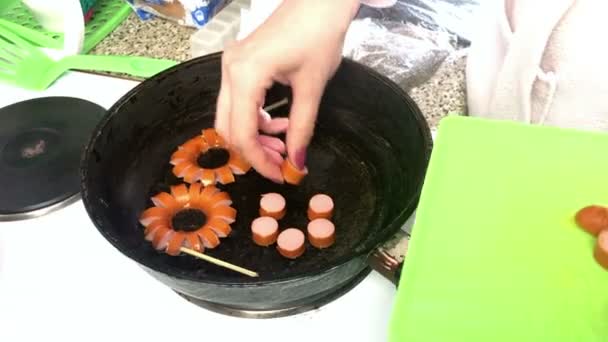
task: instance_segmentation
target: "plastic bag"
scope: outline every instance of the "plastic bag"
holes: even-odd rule
[[[418,25],[432,31],[444,31],[455,35],[458,39],[460,45],[468,45],[476,28],[474,24],[474,13],[479,8],[481,0],[398,0],[394,6],[382,9],[369,7],[365,6],[361,8],[357,18],[361,19],[366,18],[372,18],[376,20],[399,22],[405,22]]]
[[[210,21],[210,19],[228,4],[232,0],[126,0],[135,11],[139,18],[143,20],[149,20],[157,16],[174,21],[181,25],[197,28],[200,28]]]
[[[390,22],[367,18],[354,20],[347,33],[342,55],[370,67],[386,76],[406,90],[416,87],[428,80],[440,66],[447,57],[456,50],[453,45],[453,35],[440,31],[432,31],[410,23]]]

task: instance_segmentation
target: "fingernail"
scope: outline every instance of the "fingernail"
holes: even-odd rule
[[[302,149],[297,150],[294,158],[294,162],[296,167],[301,170],[305,168],[306,158],[306,154],[307,152],[305,148],[300,148]]]

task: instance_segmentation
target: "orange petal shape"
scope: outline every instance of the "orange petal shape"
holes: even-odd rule
[[[166,252],[168,254],[174,256],[176,256],[180,254],[180,249],[182,246],[185,239],[186,235],[185,233],[181,231],[176,231],[169,240],[167,245]]]
[[[146,240],[148,241],[152,241],[158,229],[162,228],[160,227],[169,228],[170,226],[168,220],[159,220],[161,221],[156,221],[148,226],[144,229],[144,235]]]
[[[205,226],[205,227],[197,231],[197,232],[203,243],[205,248],[209,248],[211,249],[217,247],[220,243],[220,241],[217,235],[207,226]]]
[[[208,185],[210,186],[207,186],[202,190],[200,195],[198,204],[200,209],[207,211],[211,208],[212,204],[211,199],[214,194],[220,191],[218,188],[213,185]],[[208,211],[207,214],[209,214]]]
[[[171,193],[178,203],[182,206],[183,206],[189,202],[190,197],[189,195],[187,186],[184,184],[178,184],[180,185],[175,185],[170,187]]]
[[[187,248],[190,248],[199,252],[203,252],[204,248],[201,244],[200,238],[196,232],[189,232],[188,234],[187,232],[185,244]]]
[[[158,220],[167,219],[171,216],[172,212],[167,208],[159,207],[154,206],[144,210],[140,216],[139,222],[144,226],[147,226]]]
[[[210,201],[211,208],[219,206],[229,206],[232,204],[232,200],[227,192],[217,192],[211,196]]]
[[[225,238],[226,237],[230,234],[232,230],[229,224],[224,221],[223,219],[219,218],[212,218],[207,222],[207,226],[214,231],[217,236],[221,238]]]
[[[200,183],[194,183],[190,185],[189,191],[190,203],[189,201],[190,207],[198,207],[200,199],[200,195],[202,187]]]
[[[189,168],[190,168],[195,165],[194,164],[190,162],[186,161],[183,162],[178,164],[173,167],[172,171],[175,176],[179,178],[182,178],[185,174]]]
[[[163,248],[159,248],[159,243],[160,245],[161,240],[163,240],[165,236],[171,232],[173,231],[167,227],[161,227],[157,229],[155,234],[152,240],[152,244],[154,248],[158,250]]]
[[[229,184],[235,182],[235,178],[233,173],[229,166],[226,165],[219,168],[216,168],[215,171],[217,175],[218,181],[219,182],[223,184]]]
[[[162,192],[152,197],[151,200],[154,204],[154,205],[158,207],[162,207],[167,209],[172,213],[173,213],[181,208],[181,206],[173,196],[168,193],[164,192]]]
[[[180,149],[188,151],[195,155],[197,157],[202,151],[206,151],[207,147],[207,143],[206,145],[204,138],[203,140],[201,136],[195,136],[187,141],[179,147]]]
[[[228,206],[217,206],[219,207],[214,207],[211,211],[211,218],[215,217],[223,219],[226,222],[230,224],[234,222],[236,218],[237,211],[233,208]]]
[[[212,128],[207,128],[209,129],[203,129],[202,132],[202,136],[208,145],[208,146],[213,147],[218,146],[220,142],[218,139],[218,136],[216,130]]]
[[[194,165],[188,169],[185,173],[183,179],[185,182],[189,183],[193,183],[197,182],[201,175],[203,171],[203,169],[195,165]]]
[[[228,165],[234,174],[241,175],[246,173],[251,169],[251,165],[242,158],[237,152],[230,150],[229,153],[230,153],[230,157],[228,163]]]
[[[214,170],[210,169],[203,169],[203,171],[199,178],[201,182],[204,186],[212,185],[216,183],[216,175]]]
[[[173,153],[170,159],[170,164],[175,165],[176,165],[182,162],[195,162],[198,155],[188,150],[182,149],[178,149],[177,151]]]

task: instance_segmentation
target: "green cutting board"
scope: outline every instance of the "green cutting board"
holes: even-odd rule
[[[444,119],[440,124],[420,201],[390,326],[390,342],[448,342],[452,341],[481,342],[557,342],[562,341],[583,342],[608,341],[608,273],[597,264],[592,255],[594,238],[577,227],[573,220],[576,211],[591,203],[608,204],[608,134],[595,133],[541,126],[454,116]]]

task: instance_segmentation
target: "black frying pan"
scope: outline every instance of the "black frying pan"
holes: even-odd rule
[[[253,170],[222,189],[230,194],[238,211],[237,221],[233,225],[233,234],[215,249],[205,251],[210,255],[259,272],[260,278],[251,278],[185,255],[174,257],[155,251],[145,239],[137,216],[151,204],[149,198],[159,191],[169,191],[169,186],[180,182],[172,174],[168,159],[176,147],[205,128],[213,126],[215,103],[220,83],[221,57],[219,53],[185,62],[143,82],[117,102],[98,126],[84,152],[81,173],[83,202],[90,217],[102,235],[122,253],[138,263],[152,275],[178,292],[201,301],[247,310],[274,310],[309,303],[345,284],[368,268],[366,257],[395,234],[415,209],[429,158],[432,142],[428,126],[414,102],[392,82],[370,69],[346,59],[328,85],[320,108],[315,133],[308,152],[309,175],[299,186],[277,185],[261,177]],[[260,195],[266,192],[280,192],[287,198],[288,212],[280,226],[306,228],[306,201],[317,192],[329,193],[335,200],[336,243],[329,249],[317,250],[308,245],[304,256],[292,261],[281,257],[273,247],[263,248],[253,244],[250,234],[250,223],[257,216]],[[290,96],[289,88],[277,85],[268,92],[267,105]],[[277,109],[277,115],[286,115],[289,107]]]

